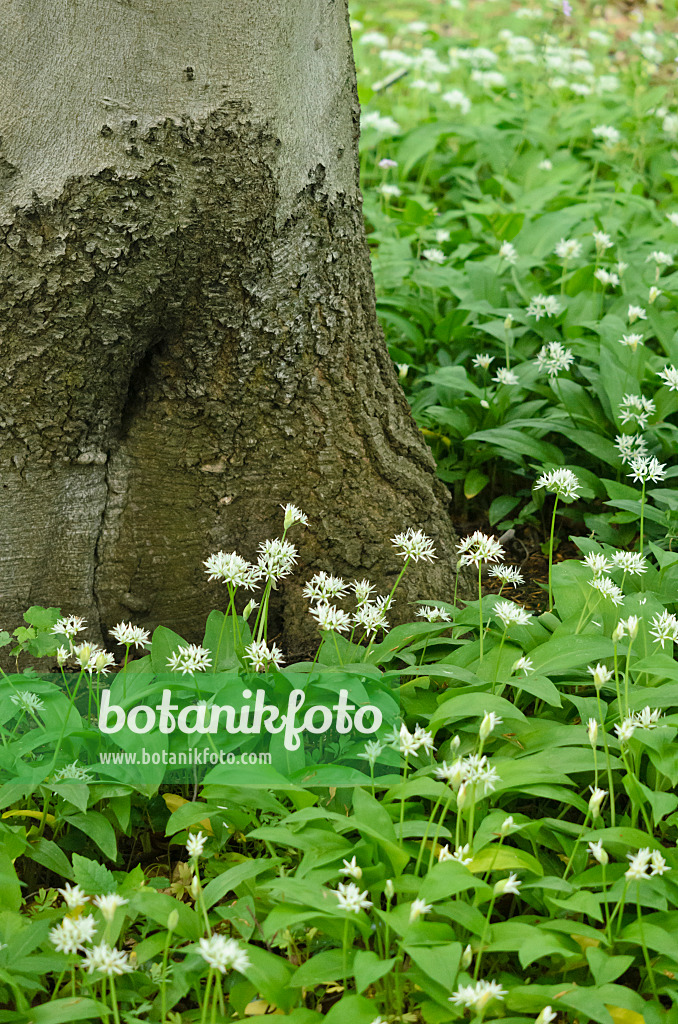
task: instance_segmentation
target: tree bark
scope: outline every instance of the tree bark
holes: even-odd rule
[[[152,627],[161,622],[193,641],[199,640],[207,611],[224,600],[224,590],[207,583],[201,561],[220,548],[253,558],[262,539],[280,533],[282,503],[293,501],[307,512],[311,526],[293,537],[300,547],[299,573],[279,587],[273,622],[291,655],[308,651],[312,631],[300,590],[318,568],[353,577],[368,574],[384,593],[401,566],[388,538],[411,524],[434,536],[440,558],[433,567],[413,571],[404,597],[452,598],[454,549],[447,493],[414,423],[379,331],[357,179],[358,108],[346,0],[182,0],[4,0],[0,28],[0,544],[5,569],[0,579],[0,623],[13,629],[30,603],[51,604],[87,618],[95,638],[124,618]]]

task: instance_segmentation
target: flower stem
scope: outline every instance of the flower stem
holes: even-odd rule
[[[548,590],[549,613],[553,610],[552,581],[553,548],[556,513],[558,502],[558,495],[556,494],[553,508],[550,533],[549,548]]]
[[[483,659],[484,631],[484,626],[482,608],[482,563],[479,559],[478,566],[478,592],[479,614],[479,621],[480,657],[481,663]]]

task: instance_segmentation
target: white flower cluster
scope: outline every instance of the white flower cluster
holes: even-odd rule
[[[627,854],[630,864],[625,874],[626,879],[640,881],[656,875],[662,875],[669,870],[665,860],[659,851],[648,848],[640,848],[636,854]]]
[[[626,475],[630,477],[636,482],[644,483],[648,481],[657,482],[664,480],[666,473],[666,465],[661,463],[654,457],[649,457],[641,455],[636,455],[631,458],[630,462],[631,472]]]
[[[378,630],[389,628],[386,612],[390,606],[389,597],[378,597],[371,602],[370,597],[375,588],[366,578],[360,581],[356,580],[349,587],[343,579],[320,571],[314,575],[304,588],[303,595],[316,603],[310,607],[310,613],[316,620],[320,629],[326,631],[346,632],[353,627],[361,627],[367,636],[373,637]],[[357,608],[352,615],[329,602],[333,599],[342,599],[351,589],[355,595]]]
[[[559,341],[552,341],[543,346],[536,357],[536,361],[539,368],[542,372],[546,371],[550,377],[557,377],[560,372],[568,370],[574,361],[574,356],[571,350],[566,348]]]
[[[18,691],[10,696],[10,701],[23,712],[34,714],[38,711],[44,710],[45,705],[41,698],[35,692],[25,690],[23,691]]]
[[[490,568],[488,575],[491,577],[500,579],[504,585],[509,584],[515,588],[524,582],[524,578],[518,567],[499,564]]]
[[[423,618],[432,623],[439,622],[444,622],[449,623],[451,620],[449,613],[444,609],[428,605],[423,605],[417,613],[417,616]]]
[[[457,551],[459,555],[459,565],[462,567],[469,564],[473,564],[477,567],[483,562],[491,563],[503,560],[505,556],[504,550],[498,539],[480,531],[476,531],[471,535],[466,536],[457,546]]]
[[[668,365],[662,370],[658,372],[658,376],[661,377],[665,385],[672,391],[678,391],[678,369],[672,365]]]
[[[639,434],[628,434],[624,435],[617,435],[615,439],[615,446],[619,452],[622,464],[628,464],[638,456],[647,454],[646,443],[645,439]]]
[[[198,944],[198,953],[205,960],[209,967],[218,971],[222,974],[231,969],[243,973],[250,965],[249,957],[236,940],[219,934],[214,934],[208,937],[200,937]]]
[[[507,600],[500,600],[494,605],[493,612],[500,620],[507,631],[511,625],[529,625],[531,621],[531,615],[523,608]]]
[[[69,909],[77,912],[77,916],[66,915],[60,923],[52,928],[49,933],[49,938],[57,951],[66,954],[82,953],[81,968],[91,974],[98,973],[108,977],[117,976],[134,970],[128,959],[128,954],[113,947],[104,942],[88,948],[99,926],[93,915],[78,913],[90,900],[78,885],[67,884],[64,889],[58,889]],[[99,909],[105,921],[111,923],[118,907],[126,905],[129,901],[115,893],[95,895],[90,902]]]
[[[652,730],[658,727],[662,716],[659,709],[651,709],[649,705],[638,712],[633,712],[615,726],[615,732],[619,740],[624,743],[631,739],[636,729]]]
[[[562,238],[556,245],[554,251],[556,256],[566,261],[581,256],[583,249],[581,243],[573,239],[566,239]]]
[[[575,473],[568,469],[561,468],[543,473],[538,479],[535,485],[535,489],[539,489],[543,488],[548,492],[556,494],[557,497],[568,501],[574,500],[579,496],[579,492],[581,485],[578,478]]]
[[[499,983],[492,981],[480,980],[472,984],[466,985],[459,985],[455,993],[448,999],[456,1006],[474,1010],[478,1013],[482,1013],[491,1000],[503,1000],[508,993]]]
[[[434,750],[433,739],[432,733],[426,730],[418,724],[412,734],[404,724],[395,733],[393,739],[393,747],[401,752],[406,758],[417,754],[420,749],[424,749],[428,754]]]
[[[630,423],[634,420],[643,431],[647,425],[647,421],[654,412],[656,408],[654,403],[650,398],[646,398],[640,394],[625,394],[620,405],[620,418],[623,423]]]
[[[209,651],[199,645],[192,644],[188,645],[180,645],[167,661],[167,667],[174,671],[179,671],[183,674],[193,674],[199,671],[204,671],[211,666],[211,656]]]
[[[605,286],[616,287],[620,284],[620,279],[617,273],[608,271],[604,268],[598,268],[594,273],[594,277],[601,282]]]
[[[367,910],[372,907],[372,903],[367,897],[367,890],[361,892],[359,886],[353,882],[348,883],[339,883],[335,892],[339,908],[348,912],[357,914],[363,909]]]
[[[65,636],[68,642],[68,647],[60,646],[57,650],[57,662],[62,667],[68,660],[73,660],[80,666],[81,670],[87,672],[91,675],[95,670],[98,674],[105,675],[110,671],[110,667],[115,664],[115,658],[101,647],[93,643],[85,642],[78,644],[73,643],[74,637],[86,626],[86,620],[79,616],[70,615],[59,619],[52,627],[50,632],[54,635]],[[129,629],[136,628],[129,625]]]
[[[483,795],[487,796],[495,791],[499,778],[497,770],[489,764],[487,755],[470,754],[463,758],[459,757],[452,764],[442,763],[435,769],[435,777],[448,783],[453,790],[463,799],[468,795],[465,787],[476,786],[481,787]]]
[[[560,304],[557,298],[553,296],[547,296],[539,294],[531,299],[526,312],[528,316],[534,316],[537,321],[544,316],[550,317],[558,315],[560,311]]]
[[[255,672],[265,672],[272,665],[279,669],[284,663],[282,652],[275,643],[271,643],[269,647],[264,639],[260,641],[254,641],[245,648],[244,657],[250,664]]]
[[[665,610],[663,612],[654,616],[650,622],[651,627],[649,632],[653,639],[661,645],[662,649],[667,641],[672,645],[678,642],[678,618],[673,614]]]

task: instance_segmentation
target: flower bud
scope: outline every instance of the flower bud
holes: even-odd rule
[[[245,622],[247,622],[252,612],[257,606],[257,601],[256,603],[252,598],[247,604],[244,609],[242,615]]]
[[[465,948],[462,954],[461,959],[460,965],[463,970],[466,970],[470,965],[472,961],[472,949],[469,943]]]
[[[167,923],[167,931],[172,932],[176,929],[179,922],[179,914],[177,910],[172,910],[168,916]]]
[[[604,850],[602,840],[597,841],[599,842],[589,842],[588,847],[589,850],[592,855],[601,865],[607,865],[609,862],[609,857],[606,851]]]
[[[494,712],[485,712],[484,716],[481,723],[479,731],[479,736],[481,744],[485,742],[497,724],[500,724],[501,720]]]
[[[509,814],[504,820],[500,828],[500,836],[504,837],[510,834],[515,826],[513,817]]]
[[[385,887],[384,891],[386,896],[389,901],[393,899],[395,891],[394,886],[393,880],[388,878],[385,883]]]
[[[595,748],[597,743],[599,727],[598,728],[598,723],[595,719],[591,718],[588,722],[587,728],[589,741],[592,747]]]
[[[504,322],[504,327],[506,330],[510,330],[513,324],[513,318],[511,314],[509,314],[506,318]]]
[[[600,808],[607,794],[607,791],[599,788],[594,788],[592,791],[588,806],[593,820],[596,820],[600,815]]]
[[[457,794],[457,810],[462,811],[467,802],[468,794],[468,787],[466,783],[463,783],[460,787]]]

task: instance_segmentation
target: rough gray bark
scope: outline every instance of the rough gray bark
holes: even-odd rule
[[[294,535],[301,548],[300,571],[280,588],[273,613],[291,654],[307,650],[310,626],[300,587],[318,567],[351,577],[367,574],[385,591],[400,567],[388,538],[411,524],[434,536],[440,557],[435,566],[412,572],[405,596],[451,597],[453,546],[446,489],[435,479],[433,460],[414,425],[378,328],[357,183],[357,102],[345,0],[183,0],[4,0],[0,30],[0,463],[0,623],[13,629],[30,603],[53,604],[87,617],[95,637],[125,618],[150,627],[162,622],[194,641],[201,637],[205,615],[225,594],[205,577],[201,561],[220,547],[253,557],[260,540],[280,532],[280,504],[292,500],[307,512],[311,527]]]

